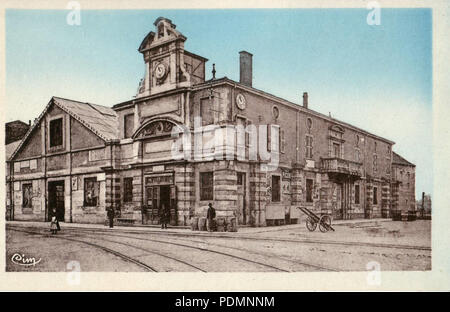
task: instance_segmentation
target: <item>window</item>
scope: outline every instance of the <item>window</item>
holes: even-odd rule
[[[376,154],[377,150],[377,142],[374,142],[374,151]]]
[[[356,154],[355,158],[356,162],[361,162],[361,154],[359,149],[356,149],[355,152],[355,156]]]
[[[93,207],[98,205],[99,187],[99,183],[95,177],[93,178],[85,178],[84,181],[84,206],[89,206]]]
[[[245,173],[239,172],[237,174],[237,185],[243,186],[241,185],[243,185],[244,177]]]
[[[200,112],[202,120],[202,124],[203,126],[212,124],[214,123],[213,104],[212,106],[213,100],[213,98],[204,98],[206,99],[201,99],[200,106]]]
[[[306,138],[306,158],[310,158],[309,159],[313,157],[313,137],[309,135],[307,135]]]
[[[308,134],[312,133],[311,132],[312,126],[312,120],[311,118],[307,118],[307,126]]]
[[[63,144],[63,120],[64,119],[60,118],[59,119],[55,119],[50,121],[49,125],[50,139],[49,141],[50,147],[55,147],[64,145]]]
[[[131,138],[133,134],[134,126],[134,114],[128,114],[124,116],[124,138]]]
[[[373,204],[376,205],[378,204],[378,200],[377,198],[378,192],[377,187],[374,187],[373,190]]]
[[[373,171],[376,172],[377,172],[377,155],[374,155],[373,158]]]
[[[22,200],[22,208],[32,208],[32,185],[31,183],[29,184],[23,184],[22,187],[22,191],[23,195]]]
[[[280,176],[273,175],[272,178],[272,202],[280,202],[281,185],[280,182]]]
[[[311,179],[306,179],[306,202],[313,202],[312,196],[313,190],[313,180]]]
[[[360,204],[360,187],[359,185],[355,185],[355,204]]]
[[[124,178],[123,182],[124,186],[124,190],[123,201],[126,202],[131,202],[133,197],[133,185],[132,187],[133,182],[133,178]]]
[[[333,157],[340,158],[340,144],[336,143],[333,143]]]
[[[356,135],[356,147],[359,147],[360,139],[359,135]]]
[[[213,200],[213,185],[214,187],[213,180],[213,172],[202,172],[204,173],[200,173],[200,200]]]
[[[280,151],[281,153],[285,153],[285,133],[283,129],[278,130],[280,131]]]

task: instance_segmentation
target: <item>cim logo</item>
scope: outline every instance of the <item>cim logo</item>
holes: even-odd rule
[[[12,255],[11,260],[13,263],[18,265],[25,266],[34,266],[39,263],[42,259],[40,257],[37,261],[35,257],[27,257],[23,254],[16,253]]]

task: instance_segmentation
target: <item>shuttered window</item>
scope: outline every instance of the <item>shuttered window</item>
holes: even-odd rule
[[[124,188],[123,202],[131,202],[133,197],[133,188],[132,184],[133,182],[133,178],[124,178],[123,182]]]

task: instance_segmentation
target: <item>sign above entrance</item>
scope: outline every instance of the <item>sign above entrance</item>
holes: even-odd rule
[[[161,165],[157,166],[153,166],[152,171],[155,172],[163,172],[165,171],[165,167],[164,165]]]
[[[170,174],[162,174],[156,175],[146,176],[145,180],[145,184],[148,186],[149,185],[170,185],[174,183],[173,174],[169,173]]]

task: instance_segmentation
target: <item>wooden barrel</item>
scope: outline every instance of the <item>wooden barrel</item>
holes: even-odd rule
[[[191,225],[191,230],[195,231],[199,230],[199,225],[198,227],[199,219],[198,217],[194,217],[190,219]]]
[[[217,232],[225,232],[225,228],[226,229],[225,225],[217,225],[216,229],[217,227]]]
[[[230,232],[237,232],[237,225],[236,218],[232,217],[227,220],[227,231]]]
[[[198,229],[201,231],[206,231],[206,218],[204,217],[202,217],[198,219]]]

